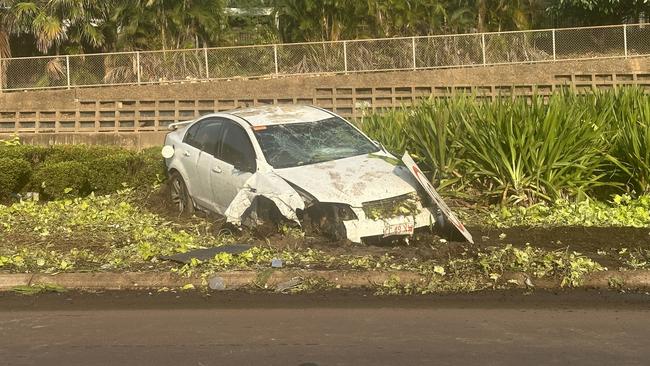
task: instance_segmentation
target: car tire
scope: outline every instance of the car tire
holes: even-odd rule
[[[190,216],[195,212],[194,204],[183,178],[179,173],[175,171],[170,176],[169,184],[170,186],[170,197],[171,201],[179,215],[186,217]]]

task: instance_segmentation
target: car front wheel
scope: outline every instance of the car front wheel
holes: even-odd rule
[[[173,172],[170,177],[170,194],[171,200],[176,209],[180,216],[191,216],[194,212],[194,207],[193,202],[186,185],[181,175],[177,172]]]

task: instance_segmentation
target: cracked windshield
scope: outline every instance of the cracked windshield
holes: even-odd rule
[[[286,168],[328,161],[366,154],[379,151],[375,145],[353,127],[340,118],[335,117],[315,122],[297,123],[267,126],[261,129],[257,129],[255,133],[268,163],[275,168]]]

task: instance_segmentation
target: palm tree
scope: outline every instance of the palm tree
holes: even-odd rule
[[[86,48],[99,49],[105,44],[104,28],[106,25],[105,20],[111,5],[111,0],[105,1],[79,0],[42,0],[29,2],[13,0],[7,0],[5,9],[12,20],[13,32],[18,34],[25,33],[32,34],[36,41],[35,45],[38,51],[42,53],[54,52],[58,54],[62,46],[66,43],[67,51],[73,53],[82,53]]]
[[[113,9],[110,18],[117,28],[116,42],[114,48],[122,50],[127,49],[171,49],[208,46],[216,44],[220,37],[225,20],[224,0],[120,0]]]
[[[527,29],[530,25],[529,2],[535,2],[535,0],[479,0],[469,2],[475,2],[476,26],[478,32]]]
[[[356,38],[364,34],[365,27],[368,23],[369,17],[368,7],[366,3],[358,0],[278,0],[274,7],[274,14],[278,21],[280,37],[286,42],[307,41],[334,41],[349,38]]]
[[[11,57],[11,50],[9,41],[10,37],[12,25],[12,19],[8,4],[6,0],[0,0],[0,58],[7,58]]]
[[[384,37],[433,34],[441,32],[445,25],[447,17],[447,6],[446,1],[440,0],[368,0],[369,13],[373,15],[374,23],[376,30],[376,36]]]

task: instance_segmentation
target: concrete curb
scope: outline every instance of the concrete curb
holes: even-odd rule
[[[42,285],[55,285],[70,289],[95,290],[122,290],[176,288],[191,284],[196,287],[205,285],[204,280],[197,277],[185,278],[169,272],[127,272],[123,273],[99,272],[95,273],[23,274],[0,274],[0,291],[7,291],[19,286]],[[266,272],[240,271],[221,272],[213,275],[221,277],[227,289],[238,289],[246,287],[274,288],[279,284],[290,280],[296,277],[325,279],[341,288],[361,288],[383,283],[390,279],[399,278],[400,283],[414,283],[426,281],[426,277],[412,272],[400,271],[383,272],[369,271],[323,271],[291,270],[276,270]],[[634,271],[607,271],[594,273],[586,278],[580,287],[585,288],[610,289],[641,289],[650,288],[650,270],[636,270]],[[524,287],[525,275],[521,273],[509,273],[502,276],[500,282],[505,283],[509,280],[516,280],[517,284],[512,286]],[[559,280],[533,280],[536,289],[555,289],[560,288]]]
[[[122,273],[101,272],[97,273],[69,273],[47,274],[0,274],[0,291],[10,290],[19,286],[40,285],[55,285],[70,289],[97,289],[112,290],[157,289],[165,287],[174,288],[191,284],[198,287],[206,284],[203,279],[196,277],[181,277],[171,272],[128,272]],[[296,277],[315,277],[327,280],[343,288],[353,288],[369,286],[374,283],[381,283],[394,276],[398,276],[402,282],[412,282],[424,280],[423,276],[410,272],[334,271],[278,270],[274,270],[265,275],[264,272],[242,271],[233,271],[216,273],[212,275],[221,277],[227,289],[236,289],[253,286],[259,287],[274,288],[280,283],[291,280]]]

